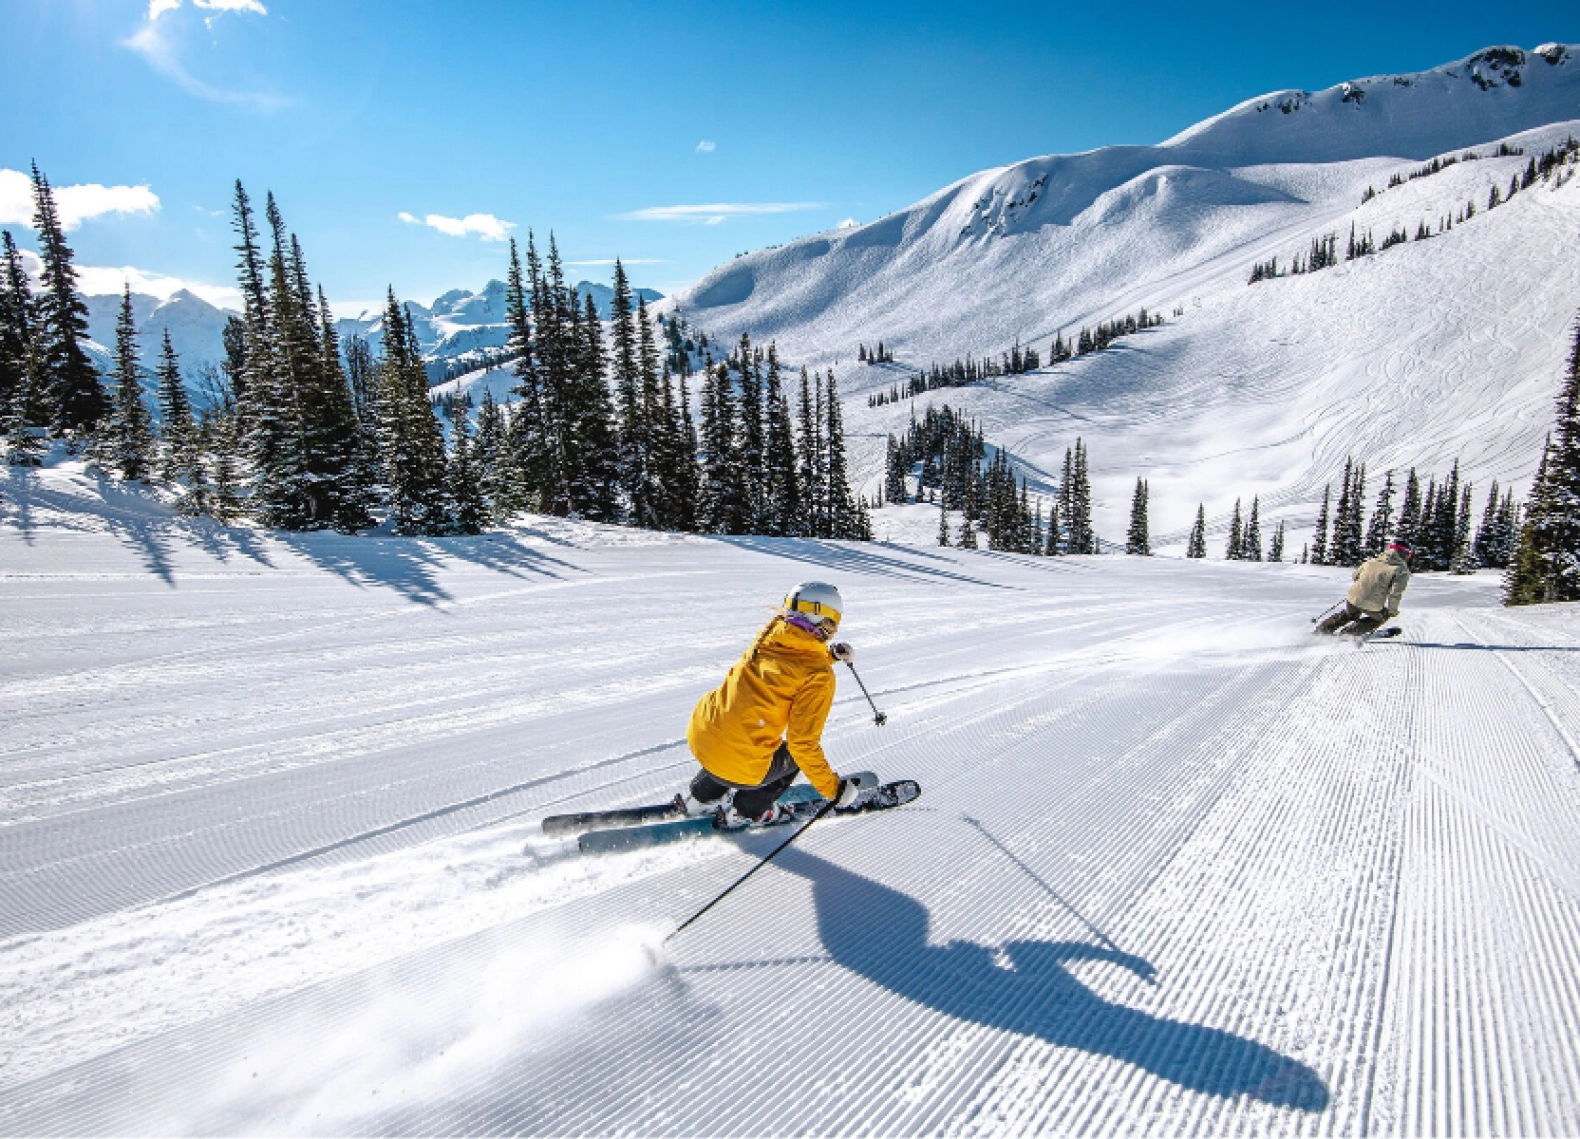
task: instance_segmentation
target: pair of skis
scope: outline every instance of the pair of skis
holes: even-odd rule
[[[747,833],[765,828],[755,826],[738,830],[723,828],[720,814],[688,816],[680,796],[673,801],[630,808],[545,817],[541,825],[546,836],[579,835],[578,846],[583,853],[608,853],[650,847],[717,833]],[[922,793],[919,783],[909,779],[878,785],[876,775],[863,773],[850,778],[871,784],[854,806],[843,809],[834,808],[834,814],[854,814],[891,809],[914,801]],[[807,784],[793,785],[779,800],[792,809],[772,826],[807,822],[829,808],[830,803]]]

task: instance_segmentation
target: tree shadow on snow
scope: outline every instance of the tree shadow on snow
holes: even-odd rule
[[[496,533],[470,537],[432,538],[355,536],[331,533],[273,532],[272,537],[308,561],[356,585],[388,588],[419,604],[432,605],[451,600],[451,595],[441,586],[438,576],[447,563],[459,562],[515,578],[563,578],[562,571],[587,572],[569,562],[530,547],[513,535]]]
[[[1073,942],[1016,941],[1003,945],[1001,959],[992,947],[962,941],[928,944],[929,915],[919,901],[794,847],[780,854],[777,864],[811,882],[821,942],[838,964],[900,996],[955,1018],[1124,1061],[1187,1089],[1221,1097],[1247,1096],[1272,1105],[1316,1113],[1327,1108],[1330,1093],[1320,1076],[1308,1066],[1253,1041],[1219,1029],[1159,1017],[1100,998],[1073,975],[1069,966],[1088,961],[1116,965],[1149,982],[1156,971],[1146,959],[1111,948]]]
[[[816,539],[793,539],[741,535],[737,536],[709,536],[715,540],[757,553],[811,564],[818,567],[852,573],[862,573],[894,578],[925,580],[935,579],[996,589],[1014,589],[1009,586],[975,577],[949,569],[917,564],[912,558],[915,552],[907,550],[907,557],[902,558],[878,552],[885,547],[880,543],[841,543]]]

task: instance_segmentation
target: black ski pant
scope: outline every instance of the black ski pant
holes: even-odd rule
[[[1346,635],[1362,635],[1372,632],[1383,625],[1388,615],[1386,610],[1373,615],[1346,601],[1343,609],[1328,618],[1317,626],[1317,632],[1327,634],[1342,633]]]
[[[792,784],[801,771],[783,740],[775,752],[763,782],[754,786],[745,786],[724,781],[704,769],[695,776],[690,787],[692,797],[703,803],[717,803],[731,788],[736,791],[733,803],[735,811],[743,817],[754,818],[763,814]]]

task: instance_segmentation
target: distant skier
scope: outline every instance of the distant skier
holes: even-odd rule
[[[838,628],[844,606],[837,588],[823,582],[808,582],[795,585],[778,613],[758,635],[748,651],[732,666],[723,683],[701,699],[691,715],[686,738],[701,767],[681,801],[688,814],[701,815],[724,809],[720,824],[726,827],[766,826],[782,820],[790,809],[777,801],[802,772],[820,794],[844,808],[854,805],[861,793],[855,784],[842,779],[830,768],[821,745],[821,735],[835,692],[834,662],[853,660],[853,649],[846,643],[828,643]],[[736,793],[726,807],[724,798],[732,790]]]
[[[1401,599],[1410,579],[1409,560],[1413,555],[1411,547],[1400,538],[1391,538],[1382,553],[1362,563],[1354,572],[1352,584],[1342,609],[1319,624],[1314,631],[1323,634],[1363,635],[1374,631],[1399,613]]]

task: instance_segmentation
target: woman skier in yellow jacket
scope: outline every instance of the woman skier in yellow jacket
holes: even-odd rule
[[[819,581],[797,584],[785,598],[782,609],[757,636],[749,650],[731,668],[722,684],[699,701],[690,718],[686,739],[701,768],[683,799],[687,812],[696,815],[722,811],[721,826],[773,825],[789,810],[777,800],[802,772],[820,794],[846,808],[859,798],[858,786],[841,779],[829,766],[820,738],[835,692],[834,662],[853,660],[853,650],[847,643],[829,643],[841,620],[843,603],[836,587]]]

